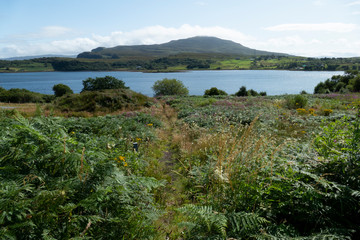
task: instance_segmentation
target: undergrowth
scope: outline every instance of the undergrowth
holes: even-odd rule
[[[0,238],[5,239],[357,239],[360,235],[360,203],[359,175],[360,123],[359,102],[348,98],[325,99],[307,95],[298,97],[238,97],[226,96],[213,98],[193,97],[171,97],[153,100],[151,105],[136,111],[128,111],[120,114],[96,117],[44,117],[40,110],[34,117],[25,118],[13,110],[1,110],[0,119]],[[139,150],[133,150],[135,141]]]

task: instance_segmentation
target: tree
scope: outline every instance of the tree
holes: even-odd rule
[[[163,78],[165,79],[156,81],[152,87],[153,90],[155,94],[155,96],[166,95],[188,95],[189,91],[188,88],[186,88],[180,80],[175,79],[171,79]]]
[[[227,95],[227,93],[226,92],[215,87],[213,87],[210,89],[205,90],[204,95],[207,96],[223,95]]]
[[[252,89],[251,89],[247,91],[247,96],[257,96],[260,94],[258,92]]]
[[[355,78],[353,86],[353,90],[356,92],[359,92],[360,90],[360,75],[359,75]]]
[[[237,96],[247,96],[248,94],[245,86],[242,86],[239,90],[239,91],[234,94]]]
[[[84,87],[82,91],[94,91],[106,89],[128,89],[123,81],[111,76],[106,76],[104,77],[96,77],[95,79],[91,78],[88,78],[82,82]]]
[[[66,94],[73,94],[73,93],[72,89],[68,86],[64,84],[57,84],[53,86],[54,95],[57,97],[60,97]]]

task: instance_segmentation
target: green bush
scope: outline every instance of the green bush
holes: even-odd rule
[[[58,85],[54,85],[52,89],[53,89],[55,97],[60,97],[67,94],[73,94],[73,92],[70,87],[64,84],[56,84]]]
[[[54,103],[55,107],[61,111],[68,112],[77,112],[81,111],[92,112],[111,112],[123,109],[135,109],[149,104],[150,99],[146,96],[132,91],[127,89],[120,89],[118,90],[114,90],[92,91],[83,92],[79,94],[66,95],[62,97],[57,99]]]
[[[53,96],[34,92],[28,91],[30,90],[24,89],[13,88],[9,90],[1,89],[0,92],[0,100],[1,102],[22,103],[35,103],[50,102],[53,98]]]
[[[180,80],[175,79],[171,79],[163,78],[165,79],[156,81],[152,87],[153,90],[155,94],[155,96],[168,95],[188,95],[189,91],[183,84]]]
[[[287,108],[292,109],[305,108],[308,102],[308,100],[306,96],[304,95],[294,95],[296,96],[291,96],[286,98],[286,103],[285,103]]]
[[[210,96],[223,95],[227,95],[227,93],[226,92],[215,87],[212,87],[212,88],[205,90],[204,95],[205,96]]]
[[[83,87],[82,92],[85,91],[94,91],[108,89],[128,89],[123,81],[111,76],[107,76],[103,77],[96,77],[95,79],[91,78],[89,78],[83,81]]]
[[[325,82],[321,82],[317,85],[315,86],[314,91],[315,94],[321,94],[335,92],[342,92],[346,91],[355,92],[359,92],[360,90],[360,72],[355,70],[353,71],[346,71],[344,75],[333,75],[331,79],[327,79]]]
[[[247,96],[248,94],[248,93],[245,86],[241,86],[243,87],[240,87],[239,91],[234,94],[237,96]]]

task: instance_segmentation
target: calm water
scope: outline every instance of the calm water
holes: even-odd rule
[[[56,84],[62,83],[68,85],[75,93],[79,93],[83,89],[82,81],[90,77],[94,78],[97,77],[112,76],[122,80],[133,90],[149,96],[154,95],[151,87],[155,81],[165,78],[175,78],[182,81],[189,89],[191,95],[203,95],[204,91],[212,87],[216,87],[225,91],[230,94],[237,92],[241,86],[245,86],[249,89],[253,89],[257,91],[266,91],[268,95],[291,94],[296,94],[303,90],[312,93],[314,88],[320,81],[324,81],[334,75],[344,74],[341,72],[315,72],[267,70],[223,70],[219,71],[194,71],[170,73],[152,73],[130,72],[48,72],[26,73],[0,73],[0,86],[6,89],[15,88],[24,88],[36,92],[48,94],[53,94],[52,87]]]

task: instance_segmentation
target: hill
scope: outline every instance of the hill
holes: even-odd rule
[[[134,58],[156,58],[187,53],[196,54],[213,54],[218,55],[241,56],[267,56],[271,55],[280,56],[288,56],[287,54],[263,51],[249,48],[229,40],[225,40],[214,37],[207,37],[199,36],[190,38],[170,41],[170,42],[162,44],[146,45],[118,46],[111,48],[107,48],[101,47],[94,49],[90,52],[84,52],[79,54],[76,58],[106,59],[117,59],[133,57]]]

